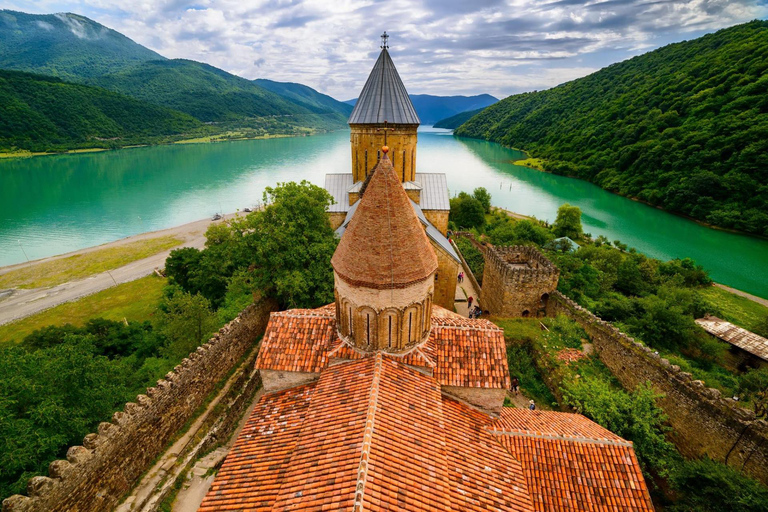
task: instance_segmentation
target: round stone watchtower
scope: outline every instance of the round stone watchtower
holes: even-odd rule
[[[364,190],[356,210],[343,235],[331,261],[334,270],[336,315],[339,336],[360,350],[375,351],[402,352],[426,340],[430,334],[434,278],[439,263],[433,249],[387,154],[389,148],[382,147],[382,156]]]
[[[385,32],[382,38],[381,52],[364,86],[348,122],[351,130],[352,163],[353,183],[365,180],[382,156],[381,149],[382,140],[390,149],[389,156],[390,161],[399,182],[415,181],[417,130],[420,122],[409,96],[389,54],[387,41],[388,37]]]

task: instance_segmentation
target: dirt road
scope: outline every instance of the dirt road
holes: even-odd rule
[[[157,268],[163,268],[171,249],[128,264],[113,270],[94,275],[78,281],[73,281],[49,288],[0,290],[0,325],[40,312],[63,303],[69,302],[105,289],[149,275]],[[205,243],[205,231],[213,221],[206,219],[167,229],[137,235],[106,244],[49,258],[33,261],[32,265],[40,263],[109,247],[118,246],[144,239],[162,236],[175,236],[183,240],[182,244],[174,248],[185,247],[203,248]],[[19,267],[19,264],[0,268],[0,274]],[[232,218],[236,214],[227,214],[224,219]]]

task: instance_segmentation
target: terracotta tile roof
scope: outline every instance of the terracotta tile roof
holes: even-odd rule
[[[438,317],[433,316],[431,334],[427,344],[430,349],[425,351],[435,362],[434,376],[444,386],[495,388],[509,389],[511,383],[507,363],[506,348],[503,331],[487,320],[477,319]]]
[[[256,363],[256,369],[267,369],[316,373],[328,365],[326,356],[330,346],[336,337],[335,318],[333,312],[324,307],[315,310],[297,309],[271,314]]]
[[[287,469],[286,465],[292,457],[315,384],[310,384],[263,396],[254,409],[200,507],[199,512],[250,510],[254,512],[267,511],[271,509]]]
[[[263,396],[223,465],[200,510],[206,512],[229,510],[280,511],[361,510],[454,511],[652,511],[652,505],[631,444],[580,415],[506,408],[496,419],[441,393],[437,380],[379,353],[372,357],[340,363],[323,370],[317,383]]]
[[[499,445],[495,436],[488,433],[485,428],[493,419],[477,410],[469,407],[448,397],[443,397],[442,408],[448,446],[447,451],[450,465],[449,477],[452,491],[449,496],[453,511],[527,511],[533,509],[521,463]]]
[[[408,365],[431,369],[440,385],[508,389],[510,385],[503,331],[487,320],[481,319],[470,319],[457,315],[432,316],[432,333],[426,343],[400,356],[387,355],[393,359]],[[333,361],[346,359],[351,360],[370,357],[371,353],[365,353],[343,344],[336,332],[333,305],[313,310],[292,310],[272,314],[262,344],[255,368],[261,369],[317,373]]]
[[[619,437],[580,415],[545,411],[532,411],[521,409],[504,409],[499,419],[485,427],[521,463],[535,508],[539,512],[580,511],[653,511],[651,500],[631,443]]]
[[[337,275],[351,285],[379,289],[402,288],[428,278],[437,270],[437,258],[421,224],[417,217],[388,157],[384,154],[377,166],[351,220],[342,236],[331,262]]]

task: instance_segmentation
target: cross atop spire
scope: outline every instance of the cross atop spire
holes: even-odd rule
[[[384,33],[380,36],[382,40],[381,47],[383,49],[387,49],[389,48],[388,43],[389,36],[385,30]]]

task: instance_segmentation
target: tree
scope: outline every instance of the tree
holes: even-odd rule
[[[457,197],[450,199],[450,211],[449,218],[457,227],[466,229],[473,228],[479,228],[485,225],[486,221],[485,216],[485,210],[481,202],[476,199],[465,192],[460,192]]]
[[[170,294],[161,309],[158,320],[161,333],[167,338],[167,344],[163,351],[166,357],[174,360],[183,358],[193,351],[217,329],[218,325],[216,315],[211,311],[210,302],[204,297],[198,294],[192,295],[184,291],[171,289]]]
[[[328,191],[303,180],[300,184],[293,182],[280,184],[274,188],[267,188],[264,193],[265,209],[251,214],[230,224],[234,240],[236,268],[248,268],[254,291],[276,298],[284,308],[317,307],[333,301],[333,275],[330,261],[338,242],[327,216],[326,209],[333,201]],[[209,249],[213,249],[215,244],[209,244]]]
[[[476,200],[480,202],[484,209],[485,213],[490,213],[491,209],[491,194],[483,187],[479,187],[473,190],[473,196]]]
[[[558,210],[557,217],[554,223],[553,228],[554,234],[558,237],[568,237],[572,239],[578,239],[582,237],[581,211],[579,207],[564,203]]]

